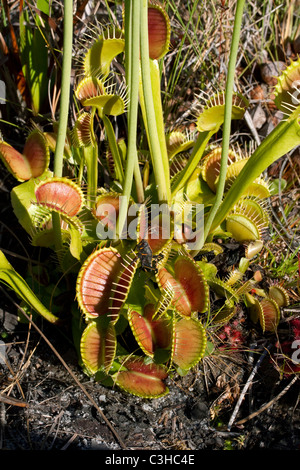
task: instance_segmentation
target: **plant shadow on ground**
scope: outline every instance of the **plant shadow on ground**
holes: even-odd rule
[[[7,365],[0,367],[1,410],[0,445],[2,449],[15,450],[72,450],[97,450],[125,448],[135,450],[219,450],[228,449],[251,450],[260,449],[295,450],[300,448],[299,381],[292,376],[280,377],[270,353],[276,348],[276,336],[258,333],[243,311],[238,312],[239,326],[231,322],[229,330],[223,332],[224,348],[217,354],[207,357],[186,376],[169,379],[170,391],[168,395],[154,400],[149,400],[125,394],[115,387],[108,388],[90,379],[81,371],[68,327],[58,329],[37,318],[36,323],[70,369],[68,370],[33,326],[26,323],[15,323],[18,312],[13,300],[18,301],[11,292],[8,298],[1,289],[0,320],[1,331],[5,336]],[[299,241],[296,225],[286,234],[282,227],[291,227],[298,212],[299,185],[296,178],[300,160],[299,152],[295,152],[274,164],[268,171],[270,176],[284,178],[288,183],[286,192],[270,201],[274,218],[265,249],[256,265],[264,273],[266,285],[278,277],[280,269],[284,279],[291,282],[291,290],[294,294],[298,285],[294,283],[295,260],[292,255]],[[32,247],[12,212],[9,194],[15,183],[1,166],[1,247],[11,258],[17,271],[27,276],[27,259],[49,263],[48,253],[42,253]],[[263,80],[263,69],[254,62],[239,62],[243,68],[241,83],[252,101],[251,119],[252,131],[262,139],[280,119],[269,103],[269,75]],[[183,118],[198,90],[189,90],[182,96],[183,88],[174,75],[168,113],[171,117],[175,113]],[[266,351],[264,359],[256,371],[240,405],[236,408],[248,379],[260,356]],[[242,127],[234,126],[234,132],[240,142],[249,138],[249,129],[244,123]],[[63,289],[58,300],[68,307],[75,301],[70,292],[65,299]],[[9,137],[12,142],[22,142],[24,137],[14,129]],[[116,433],[106,424],[99,409],[111,424]],[[299,311],[298,298],[295,294],[295,312]],[[240,347],[234,340],[245,335]],[[268,53],[270,60],[275,52],[269,48]],[[211,64],[205,74],[214,72]],[[258,94],[263,103],[255,104]],[[234,416],[234,420],[228,431],[228,424]],[[178,94],[180,100],[171,99]],[[81,389],[74,377],[83,385]],[[281,326],[288,329],[287,324]]]

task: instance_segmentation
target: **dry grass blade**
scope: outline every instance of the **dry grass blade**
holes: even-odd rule
[[[268,349],[266,349],[260,357],[252,371],[241,393],[234,410],[229,421],[227,428],[229,432],[234,422],[238,412],[247,392],[252,383],[253,379],[265,357],[268,351]]]

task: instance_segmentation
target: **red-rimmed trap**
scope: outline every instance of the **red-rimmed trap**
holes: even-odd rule
[[[142,358],[137,356],[131,356],[130,358],[126,358],[122,366],[125,370],[121,370],[114,375],[114,378],[117,385],[124,390],[132,394],[145,398],[158,398],[168,393],[168,389],[164,381],[168,376],[166,369],[164,366],[152,363],[146,364]]]

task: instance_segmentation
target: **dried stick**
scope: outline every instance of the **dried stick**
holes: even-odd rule
[[[260,409],[255,412],[251,413],[248,417],[242,419],[237,422],[236,421],[236,425],[239,425],[244,423],[249,420],[250,420],[255,417],[259,414],[261,413],[271,406],[282,397],[299,378],[298,376],[294,376],[294,377],[288,385],[275,397],[267,403],[260,408]]]
[[[254,367],[240,395],[230,419],[227,428],[229,432],[235,420],[240,407],[243,400],[248,389],[252,383],[253,378],[265,357],[268,351],[268,349],[266,349],[262,354],[261,356]]]

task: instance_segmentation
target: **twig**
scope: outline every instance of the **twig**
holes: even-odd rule
[[[125,445],[115,429],[106,417],[93,398],[83,386],[74,374],[61,356],[48,339],[43,333],[40,329],[35,323],[27,314],[1,286],[0,288],[15,306],[21,311],[24,316],[32,325],[41,336],[51,349],[60,361],[76,383],[81,389],[86,396],[97,410],[102,418],[113,434],[120,445],[122,449],[126,449]]]
[[[73,443],[73,442],[78,436],[77,432],[76,434],[75,432],[72,437],[71,435],[71,438],[65,443],[61,449],[62,450],[66,450],[69,446],[69,445]]]
[[[244,116],[246,122],[258,146],[259,144],[260,146],[261,140],[258,133],[256,128],[255,127],[251,116],[249,112],[249,111],[246,110]]]
[[[269,346],[262,354],[258,360],[251,373],[240,395],[230,419],[227,428],[229,432],[235,420],[240,407],[243,400],[248,389],[252,383],[253,378],[257,372],[257,371],[265,357],[270,348]]]
[[[260,409],[255,412],[251,413],[248,417],[242,419],[236,422],[236,425],[240,425],[246,422],[247,421],[252,419],[264,411],[271,406],[282,397],[299,378],[296,374],[294,377],[288,385],[275,397],[267,403],[260,408]]]
[[[49,436],[56,426],[56,430],[55,435],[50,446],[49,446],[48,450],[51,450],[52,448],[58,433],[59,425],[60,425],[61,417],[63,416],[64,412],[62,409],[59,414],[56,417],[49,430],[46,436],[43,441],[42,445],[41,446],[41,450],[43,450],[45,446],[47,440]]]

